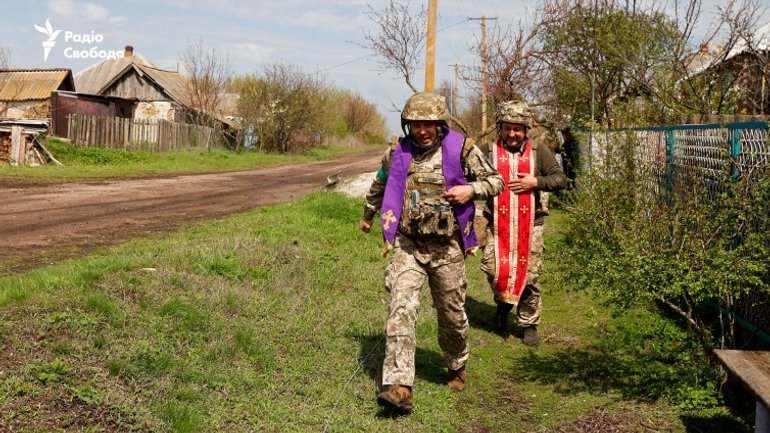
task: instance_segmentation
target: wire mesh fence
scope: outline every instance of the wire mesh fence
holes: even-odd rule
[[[729,182],[736,182],[739,178],[759,173],[766,173],[770,165],[770,141],[767,122],[742,122],[737,123],[641,128],[626,130],[614,130],[592,134],[589,146],[590,160],[601,162],[605,148],[618,140],[635,140],[634,159],[637,168],[649,174],[649,192],[664,197],[678,185],[677,191],[687,190],[682,185],[696,179],[707,188],[709,194],[722,194],[728,190]],[[770,293],[759,291],[751,291],[747,294],[733,299],[729,313],[740,323],[755,333],[760,333],[770,343]],[[770,243],[770,229],[766,215],[770,215],[770,202],[762,215],[753,215],[748,230],[762,235]]]

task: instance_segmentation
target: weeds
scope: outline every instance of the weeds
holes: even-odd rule
[[[360,431],[452,432],[485,431],[559,432],[595,421],[621,427],[644,423],[660,431],[685,432],[688,424],[707,425],[718,418],[734,427],[745,425],[711,398],[716,377],[693,355],[686,333],[667,318],[641,311],[617,318],[587,293],[560,289],[550,257],[565,217],[554,209],[547,223],[547,269],[543,277],[545,311],[541,328],[545,342],[534,352],[515,339],[504,340],[490,330],[494,305],[476,256],[468,259],[469,284],[467,307],[470,324],[469,386],[464,393],[453,393],[445,385],[446,369],[437,340],[436,318],[426,289],[417,328],[415,412],[405,419],[382,416],[375,402],[384,350],[383,332],[389,298],[381,280],[387,261],[380,259],[381,239],[378,233],[364,235],[356,228],[362,203],[333,193],[315,193],[296,203],[258,210],[219,222],[205,223],[168,238],[133,242],[78,261],[0,279],[0,319],[4,349],[0,354],[0,424],[16,431],[53,431],[65,429],[64,418],[86,428],[120,431]],[[51,409],[28,416],[30,404]]]

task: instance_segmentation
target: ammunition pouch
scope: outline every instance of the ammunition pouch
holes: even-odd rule
[[[457,229],[457,225],[454,210],[451,204],[443,200],[420,200],[408,207],[402,216],[400,229],[405,234],[413,236],[428,236],[446,238],[451,238]]]
[[[421,172],[410,176],[407,183],[404,211],[401,218],[400,228],[401,232],[407,235],[417,237],[428,237],[451,238],[457,230],[457,226],[454,209],[450,203],[441,197],[444,190],[444,182],[443,175],[438,172],[432,173]]]

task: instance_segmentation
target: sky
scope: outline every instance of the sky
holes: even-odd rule
[[[133,45],[135,53],[139,53],[159,68],[184,71],[180,59],[188,46],[199,42],[218,51],[230,64],[236,75],[257,73],[263,65],[281,63],[295,65],[309,73],[322,72],[328,84],[356,92],[375,105],[384,117],[391,134],[400,132],[399,114],[393,107],[401,107],[411,93],[404,80],[394,72],[384,71],[377,57],[359,44],[366,44],[365,33],[376,30],[368,14],[370,7],[379,13],[387,7],[388,0],[150,0],[92,1],[66,0],[1,0],[5,5],[0,20],[0,45],[10,50],[12,67],[53,67],[70,68],[75,74],[100,61],[103,57],[76,58],[82,53],[106,56],[122,53],[124,45]],[[539,3],[534,0],[437,0],[435,83],[437,87],[443,80],[454,81],[454,65],[471,66],[480,64],[473,50],[480,38],[480,22],[469,18],[488,17],[488,33],[494,26],[527,21]],[[711,0],[704,5],[704,25],[713,18],[717,5],[725,1]],[[424,69],[416,72],[415,86],[422,88],[424,81]],[[427,0],[410,0],[411,8],[427,7]],[[459,82],[460,100],[469,91]],[[46,58],[43,42],[51,40],[50,49]],[[765,12],[762,23],[770,21],[770,13]]]

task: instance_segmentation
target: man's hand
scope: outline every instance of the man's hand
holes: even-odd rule
[[[516,178],[510,180],[508,186],[513,192],[517,194],[521,194],[529,192],[536,189],[538,184],[537,179],[530,174],[526,173],[517,173]]]
[[[372,223],[372,221],[361,219],[359,223],[359,228],[365,233],[369,233],[371,229]]]
[[[464,204],[471,200],[474,195],[473,188],[469,185],[456,185],[447,191],[443,192],[441,196],[454,205],[459,205]]]

